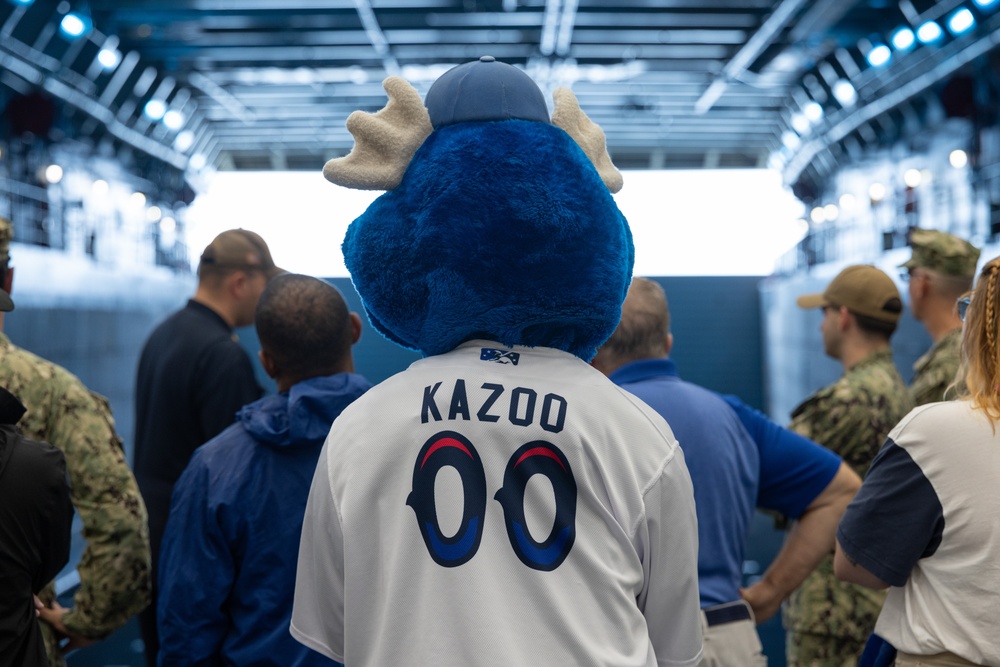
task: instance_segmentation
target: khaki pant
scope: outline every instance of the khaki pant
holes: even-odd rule
[[[899,652],[895,661],[895,667],[979,667],[974,663],[970,662],[956,655],[949,653],[943,653],[932,655],[912,655]]]
[[[763,654],[761,642],[751,613],[751,619],[741,620],[709,626],[703,612],[702,616],[703,646],[703,658],[697,667],[767,667],[767,659]]]

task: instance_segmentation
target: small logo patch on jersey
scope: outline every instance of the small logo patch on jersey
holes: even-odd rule
[[[518,365],[520,354],[515,352],[491,348],[481,348],[481,360],[504,364]]]

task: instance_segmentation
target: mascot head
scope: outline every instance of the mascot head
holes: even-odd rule
[[[623,184],[607,153],[603,132],[583,114],[569,89],[556,89],[551,120],[541,91],[523,71],[488,57],[450,69],[431,86],[424,103],[406,80],[392,76],[383,83],[390,102],[378,113],[353,112],[346,122],[356,142],[350,155],[329,161],[323,169],[327,180],[350,188],[388,190],[350,225],[343,245],[344,259],[373,326],[393,341],[431,356],[447,352],[466,340],[482,338],[510,345],[543,346],[564,350],[589,361],[616,326],[631,277],[634,251],[628,224],[611,197]]]

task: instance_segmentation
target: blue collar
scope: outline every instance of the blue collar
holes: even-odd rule
[[[672,360],[664,359],[648,359],[631,362],[620,367],[610,375],[609,379],[617,385],[629,384],[650,379],[667,377],[680,380],[676,365]]]

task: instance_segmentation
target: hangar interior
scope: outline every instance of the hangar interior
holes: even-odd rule
[[[822,354],[815,314],[794,308],[795,295],[819,289],[847,263],[875,263],[891,274],[908,255],[908,231],[916,227],[946,229],[983,247],[983,261],[1000,253],[1000,0],[972,0],[406,0],[0,0],[0,214],[14,221],[15,311],[5,329],[14,342],[65,366],[110,400],[127,447],[131,436],[134,368],[148,330],[192,293],[193,285],[186,212],[219,171],[318,171],[326,160],[346,154],[354,143],[343,122],[356,108],[373,112],[385,106],[384,77],[402,75],[422,94],[447,68],[488,54],[526,70],[546,92],[569,85],[590,117],[604,129],[613,161],[622,169],[773,169],[804,206],[803,239],[776,263],[772,275],[700,279],[663,276],[679,328],[675,358],[688,379],[720,391],[738,394],[782,423],[799,400],[838,375],[840,367]],[[388,377],[416,357],[371,334],[358,347],[358,366],[375,381]],[[893,344],[903,377],[930,340],[916,321],[906,315]],[[80,653],[70,663],[82,665],[129,658]],[[349,280],[337,282],[359,308]],[[779,627],[769,648],[780,653]],[[673,224],[665,203],[662,224]],[[253,348],[253,331],[240,335]]]

